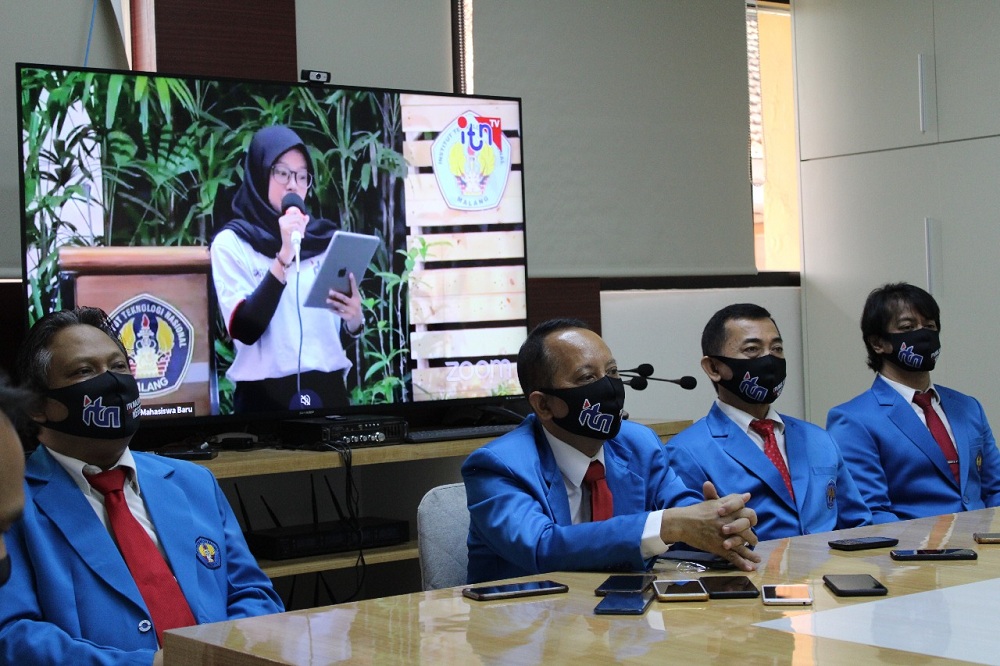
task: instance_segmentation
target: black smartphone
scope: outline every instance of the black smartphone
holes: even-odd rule
[[[595,594],[599,596],[603,596],[610,593],[641,593],[651,586],[656,577],[652,574],[621,574],[619,575],[611,575],[595,589]]]
[[[710,597],[699,579],[690,579],[674,580],[664,579],[654,581],[653,588],[659,601],[669,602],[674,601],[707,601]]]
[[[466,588],[462,590],[463,596],[476,600],[489,600],[531,596],[560,593],[569,591],[566,585],[550,580],[528,582]]]
[[[975,532],[973,535],[974,540],[978,543],[983,544],[1000,544],[1000,532]]]
[[[610,592],[604,596],[594,609],[594,614],[640,615],[645,612],[655,596],[655,592],[652,585],[642,592],[633,593]]]
[[[760,593],[758,589],[747,576],[739,575],[726,575],[722,576],[702,576],[700,580],[711,599],[748,598],[757,598]]]
[[[878,536],[873,536],[869,537],[860,537],[828,541],[829,548],[848,551],[870,549],[894,546],[898,544],[898,539],[894,538]]]
[[[836,596],[881,596],[886,595],[888,591],[886,587],[872,576],[867,574],[829,574],[823,576],[824,583]]]
[[[951,548],[949,549],[929,549],[907,550],[894,550],[890,551],[890,557],[895,560],[905,561],[920,560],[976,560],[978,556],[975,550],[960,548]]]

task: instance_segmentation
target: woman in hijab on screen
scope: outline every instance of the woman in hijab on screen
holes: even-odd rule
[[[313,409],[349,404],[344,376],[351,365],[340,338],[342,332],[356,338],[364,325],[361,300],[354,274],[350,274],[351,296],[330,290],[324,309],[303,305],[313,285],[332,236],[339,226],[337,221],[310,217],[304,202],[312,186],[313,170],[308,151],[299,136],[287,126],[270,126],[255,133],[244,161],[244,179],[232,199],[232,217],[215,236],[211,248],[211,263],[218,304],[237,352],[226,376],[235,383],[234,413]],[[300,263],[295,258],[295,239],[300,242]]]

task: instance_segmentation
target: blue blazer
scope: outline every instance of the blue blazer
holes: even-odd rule
[[[26,471],[26,503],[23,517],[6,536],[12,564],[12,578],[0,591],[0,664],[72,664],[76,666],[122,664],[150,664],[158,645],[144,601],[114,541],[68,473],[40,446],[29,458]],[[282,612],[282,603],[248,549],[234,515],[211,471],[191,463],[134,451],[138,479],[144,501],[170,565],[198,624]]]
[[[824,430],[813,424],[783,415],[786,454],[795,497],[793,501],[778,470],[753,440],[714,403],[709,414],[669,440],[666,445],[671,466],[689,487],[700,487],[704,481],[712,481],[720,494],[748,492],[752,495],[748,505],[756,511],[758,519],[755,531],[761,540],[774,539],[871,524],[872,517],[847,469],[835,442]]]
[[[690,491],[668,467],[662,444],[656,434],[646,427],[626,421],[617,437],[605,443],[604,451],[607,482],[614,498],[614,517],[604,521],[572,524],[564,481],[538,420],[532,414],[516,429],[473,452],[462,466],[470,513],[468,581],[472,583],[563,570],[646,569],[651,562],[644,561],[639,547],[649,511],[699,503],[702,494]]]
[[[935,440],[913,409],[892,386],[878,376],[870,389],[848,402],[831,409],[827,418],[827,429],[839,444],[849,468],[872,512],[877,523],[1000,506],[1000,455],[982,406],[976,399],[945,387],[935,386],[953,432],[959,457],[961,486],[957,484]]]

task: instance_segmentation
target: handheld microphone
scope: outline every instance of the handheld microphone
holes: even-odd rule
[[[651,380],[675,384],[686,390],[691,390],[697,387],[697,381],[695,377],[691,376],[684,376],[677,379],[668,379],[652,377],[654,370],[652,365],[644,363],[633,369],[622,371],[619,374],[624,377],[628,378],[627,385],[637,390],[644,390],[648,385],[648,381]]]
[[[300,272],[300,265],[301,245],[302,235],[299,230],[293,230],[291,234],[291,241],[293,246],[296,268],[296,272]]]
[[[303,199],[297,194],[293,192],[289,192],[283,198],[281,202],[281,214],[284,215],[290,208],[297,208],[304,216],[306,213],[306,208]],[[300,269],[300,261],[302,234],[298,229],[292,231],[291,236],[291,240],[294,251],[296,267],[297,273]]]

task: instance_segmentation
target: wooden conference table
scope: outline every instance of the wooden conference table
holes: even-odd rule
[[[409,594],[275,615],[199,626],[166,633],[165,664],[255,665],[260,664],[533,664],[552,663],[603,664],[621,662],[642,664],[685,663],[869,664],[874,663],[1000,663],[1000,545],[978,545],[972,540],[973,531],[1000,531],[1000,514],[996,508],[766,542],[756,548],[763,558],[759,570],[749,576],[758,586],[770,583],[809,583],[815,600],[811,607],[765,607],[759,599],[713,600],[707,602],[653,603],[643,616],[596,616],[593,590],[606,574],[585,572],[559,572],[547,576],[570,586],[567,594],[489,602],[467,601],[456,588]],[[900,563],[890,559],[888,549],[845,552],[828,549],[828,539],[879,534],[899,538],[899,548],[971,547],[978,551],[978,561]],[[824,587],[821,576],[830,573],[869,573],[888,587],[888,597],[837,598]],[[677,571],[676,564],[660,561],[653,570],[662,579],[726,573],[695,574]]]

